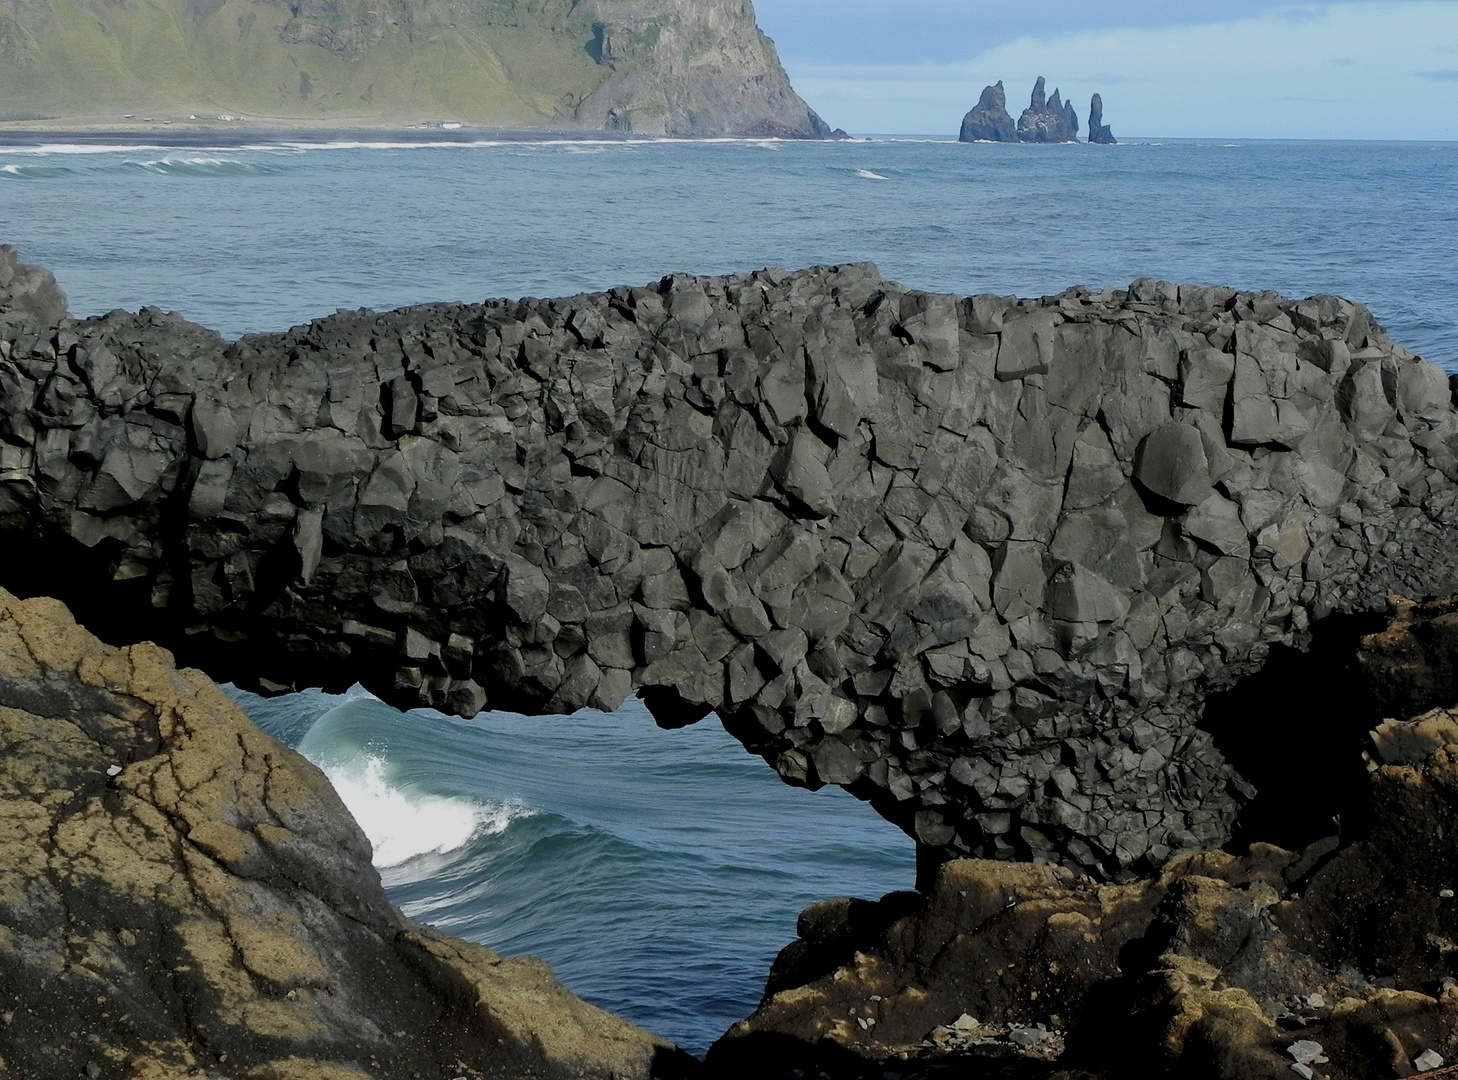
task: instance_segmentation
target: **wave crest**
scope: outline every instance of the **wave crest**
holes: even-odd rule
[[[323,771],[372,844],[374,865],[381,869],[400,865],[423,855],[444,854],[459,850],[479,836],[496,834],[505,830],[512,821],[528,813],[522,808],[504,804],[491,805],[463,797],[420,794],[391,784],[383,758],[371,755],[352,763],[326,766]]]
[[[258,164],[224,158],[199,157],[169,157],[148,161],[131,161],[125,163],[126,167],[160,175],[206,177],[268,174],[270,170]]]
[[[30,165],[18,164],[0,165],[0,177],[11,179],[41,179],[52,178],[70,174],[73,170],[57,166]]]

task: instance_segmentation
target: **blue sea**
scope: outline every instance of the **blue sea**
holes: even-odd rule
[[[56,273],[78,316],[155,304],[232,335],[281,329],[342,308],[387,308],[430,301],[562,295],[654,280],[669,272],[713,273],[872,259],[888,278],[933,291],[1043,295],[1077,284],[1121,286],[1142,276],[1306,295],[1332,292],[1366,303],[1400,343],[1458,373],[1458,144],[1132,140],[1116,147],[963,145],[927,139],[876,138],[837,143],[713,141],[299,141],[244,134],[221,144],[116,145],[55,141],[7,145],[0,134],[0,240]],[[255,721],[321,766],[367,831],[390,896],[410,915],[510,954],[542,955],[572,990],[698,1052],[756,1005],[773,954],[792,937],[802,906],[838,895],[872,897],[913,884],[912,843],[842,791],[793,791],[710,720],[682,731],[659,731],[636,701],[614,715],[532,718],[492,714],[468,723],[428,713],[402,714],[359,691],[339,698],[311,692],[268,701],[238,694]]]

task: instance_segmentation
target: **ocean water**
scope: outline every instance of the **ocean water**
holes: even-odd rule
[[[876,139],[840,143],[521,141],[303,143],[246,134],[221,145],[5,144],[0,135],[0,239],[56,273],[77,315],[155,304],[232,335],[285,328],[338,309],[529,295],[554,296],[651,281],[670,272],[715,273],[873,259],[889,279],[943,292],[1045,294],[1076,284],[1123,285],[1141,275],[1306,295],[1333,292],[1368,304],[1399,342],[1458,373],[1458,144],[1130,141],[1114,148],[964,145],[926,140]],[[387,890],[408,914],[507,953],[543,955],[576,992],[698,1052],[756,1004],[773,954],[793,937],[796,912],[815,900],[911,887],[912,844],[843,791],[793,791],[710,720],[678,732],[659,731],[636,702],[617,713],[529,719],[496,713],[469,723],[428,713],[401,714],[360,692],[336,698],[312,692],[268,701],[239,694],[255,721],[323,767],[371,838]]]
[[[632,699],[616,713],[533,718],[493,712],[468,722],[424,710],[403,714],[358,689],[341,697],[311,691],[270,700],[229,689],[258,725],[320,766],[373,843],[374,859],[391,899],[408,915],[509,955],[543,956],[576,994],[699,1052],[757,1004],[774,953],[794,937],[795,916],[806,905],[839,895],[873,896],[912,885],[911,841],[840,789],[792,790],[712,720],[677,731],[659,730],[641,703]]]
[[[1367,303],[1398,340],[1423,355],[1457,370],[1458,144],[1132,141],[1114,147],[965,145],[936,141],[766,142],[300,143],[243,135],[227,146],[6,145],[0,134],[0,236],[58,274],[78,314],[155,303],[229,334],[284,328],[343,307],[387,308],[426,301],[561,295],[649,281],[674,271],[713,273],[871,259],[892,279],[923,289],[1040,295],[1078,284],[1121,286],[1140,276],[1306,294],[1335,293]]]

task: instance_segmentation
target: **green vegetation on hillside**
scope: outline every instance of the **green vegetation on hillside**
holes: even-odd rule
[[[140,0],[125,6],[98,0],[50,0],[43,33],[24,35],[12,24],[0,38],[9,61],[0,66],[0,98],[6,110],[60,117],[109,113],[224,114],[317,121],[363,117],[410,122],[421,120],[493,121],[504,126],[541,126],[570,117],[571,106],[598,87],[609,73],[586,52],[592,29],[525,18],[518,8],[542,9],[567,5],[497,3],[460,14],[439,3],[410,4],[392,0],[338,0],[289,6],[258,0]]]

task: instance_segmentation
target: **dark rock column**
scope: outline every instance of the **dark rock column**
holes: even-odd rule
[[[1061,143],[1077,141],[1078,121],[1076,112],[1062,102],[1059,91],[1055,89],[1051,98],[1045,97],[1045,79],[1039,75],[1032,94],[1029,108],[1022,113],[1017,128],[1019,139],[1024,142]]]
[[[1430,596],[1453,588],[1458,419],[1444,374],[1387,339],[1364,308],[1329,296],[1303,300],[1141,280],[1125,291],[1076,290],[1043,300],[929,295],[885,283],[869,265],[664,281],[567,299],[348,313],[234,343],[155,309],[76,322],[26,314],[39,287],[0,299],[0,506],[6,587],[59,593],[104,637],[153,637],[217,677],[270,690],[360,682],[393,703],[470,714],[494,705],[535,713],[614,707],[636,690],[664,724],[691,722],[711,712],[791,783],[845,785],[932,850],[1065,861],[1108,875],[1222,842],[1251,791],[1199,724],[1205,697],[1258,666],[1274,643],[1303,645],[1312,623],[1333,612],[1379,609],[1389,591]]]
[[[995,85],[984,88],[978,105],[967,114],[963,121],[959,138],[961,142],[989,141],[994,142],[1018,142],[1017,130],[1006,108],[1006,97],[1003,85],[1000,81]]]
[[[1090,107],[1088,142],[1092,143],[1110,145],[1117,143],[1109,126],[1103,123],[1103,105],[1100,93],[1095,93],[1092,97]]]

